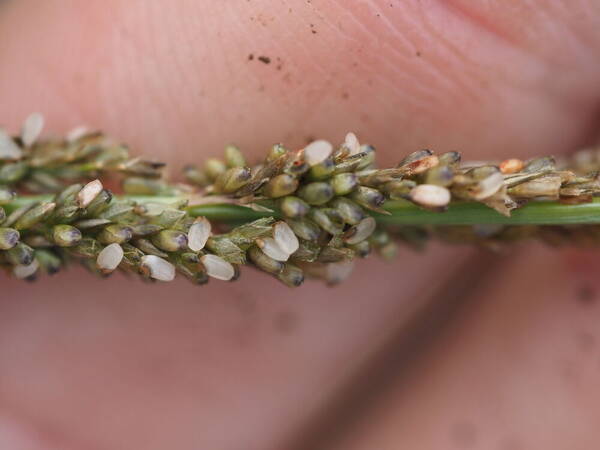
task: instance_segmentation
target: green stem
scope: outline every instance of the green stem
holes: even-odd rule
[[[445,213],[437,213],[423,210],[406,201],[391,201],[385,204],[385,208],[392,215],[377,215],[377,219],[381,224],[398,225],[465,225],[488,224],[527,225],[558,225],[581,224],[600,224],[600,198],[596,198],[592,202],[575,205],[568,205],[555,202],[543,201],[532,201],[511,213],[510,217],[503,216],[494,210],[480,203],[470,202],[457,203],[450,206]]]
[[[518,209],[513,211],[511,217],[505,217],[494,210],[480,203],[468,202],[452,204],[447,211],[442,213],[426,211],[407,201],[388,201],[384,207],[391,215],[373,213],[379,223],[386,225],[465,225],[488,224],[528,225],[600,224],[600,198],[595,198],[592,202],[575,205],[566,205],[555,202],[533,201]],[[240,222],[254,220],[262,217],[279,216],[278,211],[270,212],[255,211],[247,207],[230,204],[202,204],[188,207],[188,212],[193,216],[204,216],[212,220],[228,222]],[[47,201],[52,199],[52,195],[41,195],[37,196],[21,196],[4,207],[8,212],[32,202]],[[121,199],[127,199],[142,203],[147,202],[175,203],[182,198],[174,196],[120,196]]]

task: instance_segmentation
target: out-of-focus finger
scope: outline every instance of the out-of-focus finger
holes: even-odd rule
[[[374,410],[364,411],[351,430],[344,430],[342,441],[327,448],[361,449],[366,448],[388,449],[407,448],[418,450],[442,448],[463,448],[515,450],[526,449],[593,449],[600,438],[596,418],[599,412],[600,391],[597,387],[597,377],[600,366],[598,321],[600,317],[597,252],[560,251],[535,245],[505,258],[503,269],[494,273],[463,307],[463,312],[437,338],[428,355],[413,362],[413,367],[405,371],[398,383],[381,396],[384,400]]]

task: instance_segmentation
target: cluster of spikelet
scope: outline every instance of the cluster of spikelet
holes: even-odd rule
[[[375,169],[375,148],[361,144],[351,132],[338,148],[320,139],[295,152],[274,144],[260,164],[250,167],[237,147],[227,146],[223,159],[209,159],[202,167],[188,166],[183,170],[187,184],[170,184],[163,178],[163,164],[130,157],[127,147],[115,143],[100,133],[76,129],[64,139],[39,139],[44,119],[35,113],[26,120],[19,137],[0,132],[0,206],[0,265],[18,278],[33,279],[41,271],[53,274],[74,259],[95,273],[105,276],[117,270],[137,273],[147,279],[171,281],[178,272],[199,285],[213,278],[228,281],[238,278],[241,265],[253,265],[290,286],[299,286],[307,275],[335,283],[349,275],[354,257],[365,257],[374,249],[389,258],[395,253],[395,244],[387,231],[378,226],[375,217],[385,213],[385,200],[405,200],[432,211],[443,212],[452,201],[481,202],[504,215],[532,199],[550,199],[570,203],[588,202],[600,189],[597,151],[582,152],[570,163],[576,170],[566,170],[549,157],[524,161],[512,159],[493,164],[463,164],[457,151],[436,155],[427,150],[417,151],[401,161],[395,168]],[[212,200],[262,212],[261,218],[243,223],[227,223],[196,215],[190,205]],[[119,176],[124,196],[115,196],[100,182]]]

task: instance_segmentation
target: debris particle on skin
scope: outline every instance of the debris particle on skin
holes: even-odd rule
[[[259,56],[257,59],[265,64],[270,64],[271,60],[269,57],[265,56]]]
[[[416,51],[415,55],[418,57],[421,57],[421,52],[420,51]]]
[[[254,55],[252,53],[248,55],[248,60],[251,61],[254,59]]]

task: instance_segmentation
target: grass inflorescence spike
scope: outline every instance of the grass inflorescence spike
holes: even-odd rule
[[[37,113],[27,118],[18,137],[0,130],[0,266],[14,277],[33,281],[42,271],[52,275],[75,260],[95,274],[105,277],[116,271],[134,272],[149,280],[172,281],[178,274],[199,285],[214,279],[231,282],[240,276],[240,266],[251,265],[293,288],[310,276],[334,284],[351,275],[354,260],[376,252],[388,259],[394,258],[398,241],[419,249],[431,236],[450,242],[473,243],[494,248],[522,238],[537,238],[553,244],[570,243],[600,243],[600,192],[600,149],[583,150],[563,162],[546,156],[525,161],[515,158],[489,163],[463,163],[457,151],[438,155],[423,149],[406,156],[395,168],[377,168],[375,147],[361,144],[351,132],[338,147],[319,139],[296,151],[277,144],[266,151],[265,158],[254,165],[233,145],[226,146],[222,159],[210,158],[203,164],[186,166],[183,172],[185,183],[172,183],[164,178],[164,163],[130,156],[128,148],[95,131],[75,130],[63,139],[41,139],[44,118]],[[107,179],[121,182],[121,192],[114,193],[105,188]]]

